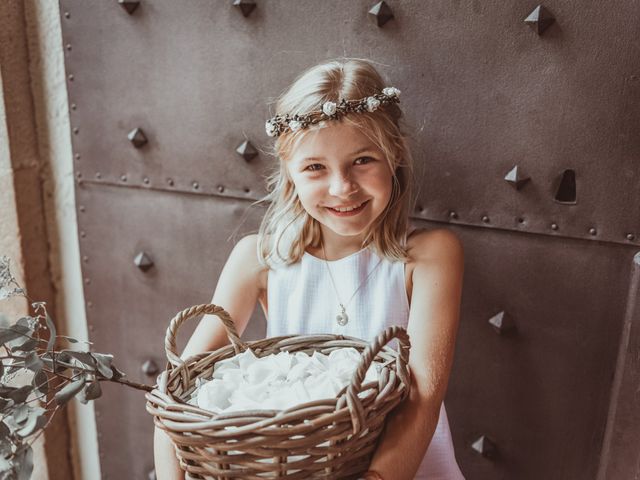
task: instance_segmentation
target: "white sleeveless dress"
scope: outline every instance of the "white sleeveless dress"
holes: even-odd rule
[[[306,253],[298,263],[269,270],[267,290],[267,336],[325,333],[340,334],[356,337],[370,341],[389,325],[408,326],[409,306],[405,284],[405,265],[400,262],[391,262],[378,256],[371,250],[366,248],[344,258],[329,262],[334,281],[343,302],[349,302],[345,305],[349,320],[345,326],[339,326],[335,316],[340,313],[339,304],[326,265],[323,260]],[[464,480],[455,458],[450,429],[445,408],[442,403],[438,423],[431,442],[414,480]],[[374,269],[368,280],[350,301],[348,299]],[[395,348],[397,344],[395,340],[388,344]]]

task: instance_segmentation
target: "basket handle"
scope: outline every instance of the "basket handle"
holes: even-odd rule
[[[185,363],[178,355],[176,349],[176,338],[179,327],[188,319],[204,314],[212,314],[218,316],[226,328],[228,338],[230,339],[236,355],[246,350],[246,345],[241,341],[236,329],[235,325],[229,314],[222,307],[211,304],[201,304],[186,309],[175,315],[166,331],[165,342],[165,349],[167,358],[169,362],[173,367],[177,368]]]
[[[361,431],[365,422],[365,416],[363,407],[358,395],[361,389],[362,382],[373,360],[382,347],[394,338],[398,338],[400,346],[399,351],[399,355],[396,359],[397,372],[400,379],[409,389],[410,385],[410,374],[408,366],[410,343],[409,335],[404,327],[396,325],[388,327],[377,336],[365,349],[360,360],[351,382],[346,391],[346,401],[350,411],[353,427],[353,434],[355,435]],[[343,395],[338,404],[338,408],[342,407],[345,398]]]

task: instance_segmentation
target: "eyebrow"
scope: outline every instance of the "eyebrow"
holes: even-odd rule
[[[353,156],[366,152],[374,151],[374,147],[370,146],[366,146],[350,154],[349,156]],[[306,157],[301,161],[305,162],[310,161],[323,160],[326,158],[324,157]]]

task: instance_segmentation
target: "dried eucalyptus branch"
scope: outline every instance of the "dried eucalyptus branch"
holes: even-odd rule
[[[23,295],[31,304],[34,315],[24,316],[12,324],[0,313],[0,361],[0,480],[29,480],[33,469],[33,454],[31,445],[45,430],[58,410],[74,397],[83,403],[99,398],[102,393],[100,382],[108,381],[145,391],[151,391],[154,387],[127,380],[124,374],[113,365],[113,355],[93,352],[68,349],[56,350],[55,346],[59,340],[75,345],[80,341],[70,336],[57,335],[55,326],[43,302],[33,302],[11,274],[9,259],[3,255],[0,259],[0,300]],[[28,384],[21,379],[26,376]],[[54,403],[56,408],[49,408]]]

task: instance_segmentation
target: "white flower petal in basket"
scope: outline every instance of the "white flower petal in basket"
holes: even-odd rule
[[[237,360],[239,365],[242,372],[245,373],[250,365],[257,361],[258,361],[258,357],[256,357],[252,350],[248,348],[243,352],[237,355]]]
[[[230,405],[229,398],[232,392],[228,387],[223,380],[215,379],[201,386],[198,391],[197,400],[198,407],[219,413]]]
[[[246,370],[244,378],[247,383],[253,385],[260,384],[273,381],[281,376],[279,370],[278,365],[274,357],[265,357],[251,364]]]
[[[304,382],[304,385],[310,397],[314,400],[332,398],[336,396],[340,389],[335,387],[337,386],[327,371],[318,375],[308,377]]]

